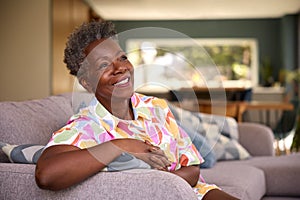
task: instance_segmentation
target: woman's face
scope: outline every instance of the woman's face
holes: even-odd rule
[[[93,42],[87,47],[85,52],[87,56],[86,58],[88,63],[87,75],[85,79],[87,86],[86,88],[90,91],[94,92],[98,100],[103,103],[107,102],[108,103],[114,100],[120,100],[129,99],[133,95],[134,89],[133,82],[134,84],[134,72],[132,64],[129,61],[124,51],[120,47],[116,41],[110,38],[98,40]]]

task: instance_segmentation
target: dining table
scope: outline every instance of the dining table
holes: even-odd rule
[[[278,119],[279,117],[279,113],[281,113],[283,111],[293,110],[294,108],[293,104],[289,102],[283,101],[248,101],[250,102],[244,101],[246,102],[239,102],[238,108],[238,112],[237,117],[238,122],[242,122],[243,120],[243,115],[246,111],[255,110],[259,111],[260,113],[260,121],[262,121],[262,111],[266,112],[266,125],[270,126],[270,113],[271,111],[275,111],[275,118]]]
[[[202,100],[198,100],[198,107],[197,111],[210,114],[222,115],[229,116],[234,118],[239,122],[243,122],[243,116],[246,111],[256,110],[257,111],[261,114],[260,117],[260,121],[262,121],[262,112],[266,112],[266,124],[270,126],[270,112],[275,110],[276,116],[277,114],[276,119],[278,119],[280,114],[282,111],[291,110],[294,108],[293,104],[289,102],[277,101],[224,101]]]

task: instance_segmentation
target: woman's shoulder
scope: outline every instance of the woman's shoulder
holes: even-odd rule
[[[142,103],[149,106],[154,107],[158,107],[167,108],[168,106],[167,101],[161,98],[160,98],[153,96],[149,96],[139,93],[134,93],[135,102]]]
[[[73,114],[70,118],[68,122],[68,124],[72,123],[74,125],[78,126],[82,126],[86,124],[95,123],[99,124],[99,120],[98,120],[96,115],[92,112],[93,110],[90,106],[86,106],[88,107],[81,108],[78,112]]]

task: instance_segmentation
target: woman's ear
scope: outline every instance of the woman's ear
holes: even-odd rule
[[[82,77],[78,78],[79,83],[89,92],[92,93],[94,93],[93,88],[89,82],[85,79],[85,78]]]

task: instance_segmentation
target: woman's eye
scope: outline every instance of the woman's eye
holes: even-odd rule
[[[122,55],[121,58],[122,61],[126,61],[127,60],[127,56],[126,55]]]
[[[108,63],[101,63],[99,67],[101,69],[106,67],[110,64]]]

